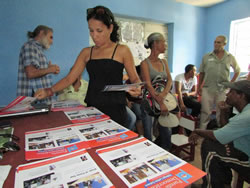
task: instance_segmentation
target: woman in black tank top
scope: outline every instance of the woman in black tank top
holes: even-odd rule
[[[50,88],[39,90],[35,93],[35,97],[42,99],[46,97],[51,96],[56,92],[60,91],[72,84],[82,73],[86,68],[89,74],[89,84],[87,94],[85,100],[88,106],[94,106],[112,118],[115,121],[125,126],[126,116],[126,108],[125,92],[104,92],[102,91],[105,85],[118,85],[122,84],[123,69],[125,68],[132,83],[136,83],[141,82],[136,72],[132,54],[127,46],[119,44],[118,24],[116,22],[112,13],[108,8],[101,6],[95,7],[87,10],[87,18],[90,34],[95,44],[93,47],[84,48],[78,56],[72,69],[68,75]],[[133,88],[128,92],[133,96],[139,96],[141,93],[141,88]]]

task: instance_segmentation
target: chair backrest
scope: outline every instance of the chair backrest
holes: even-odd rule
[[[195,123],[197,123],[193,120],[186,117],[181,117],[180,120],[179,124],[180,126],[185,128],[191,131],[193,131],[195,128]]]

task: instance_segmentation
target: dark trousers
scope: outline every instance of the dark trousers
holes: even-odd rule
[[[183,101],[186,107],[191,108],[192,110],[191,115],[195,117],[197,117],[200,113],[201,107],[201,103],[197,101],[197,97],[191,96],[183,96]]]
[[[115,105],[98,105],[100,106],[94,105],[89,105],[88,103],[88,106],[93,106],[105,114],[109,116],[112,120],[125,127],[126,127],[127,119],[127,114],[126,105],[121,104]]]
[[[230,185],[232,180],[232,173],[231,169],[234,169],[235,171],[245,175],[246,177],[250,177],[250,163],[246,154],[237,149],[233,147],[233,144],[229,144],[230,150],[230,154],[227,154],[226,151],[225,145],[223,145],[216,141],[208,140],[210,139],[205,139],[202,144],[201,148],[202,170],[206,172],[208,174],[207,175],[203,177],[203,183],[202,188],[208,187],[217,188],[224,187],[224,185]]]

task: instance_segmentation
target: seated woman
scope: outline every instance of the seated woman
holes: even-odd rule
[[[73,84],[69,86],[59,93],[58,100],[58,101],[71,100],[78,100],[82,105],[87,106],[85,102],[84,102],[87,91],[88,86],[88,82],[82,79],[82,76],[80,75]]]

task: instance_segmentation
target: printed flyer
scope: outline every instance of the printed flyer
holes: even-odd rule
[[[90,187],[97,188],[102,187],[109,188],[114,187],[110,181],[105,175],[86,151],[87,150],[79,150],[79,151],[56,157],[45,160],[37,161],[39,162],[30,163],[18,166],[16,170],[15,181],[15,188],[30,188],[37,187],[35,188],[50,187],[57,188],[70,187],[68,188]]]
[[[86,107],[82,105],[79,101],[75,100],[66,100],[64,101],[56,101],[52,102],[51,107],[51,111],[67,111],[80,110]]]
[[[26,132],[25,135],[25,159],[28,160],[40,159],[52,157],[76,151],[82,149],[93,148],[98,146],[102,146],[138,137],[136,133],[127,129],[110,119],[108,120],[98,120],[90,122],[74,124],[67,125],[53,128],[34,131]]]
[[[98,120],[106,120],[111,118],[107,115],[98,110],[97,108],[93,107],[86,107],[86,108],[79,110],[68,111],[64,111],[65,114],[69,119],[72,123],[87,122]]]
[[[32,107],[31,103],[33,102],[37,99],[33,97],[19,96],[9,104],[3,108],[0,109],[0,115],[3,114],[13,113],[17,112],[28,111],[34,108]]]
[[[128,187],[133,187],[137,188],[142,187],[152,188],[165,187],[185,187],[195,181],[203,177],[206,173],[191,165],[156,145],[152,142],[143,137],[141,137],[128,142],[113,146],[100,149],[97,150],[97,153],[103,160],[123,181]]]

